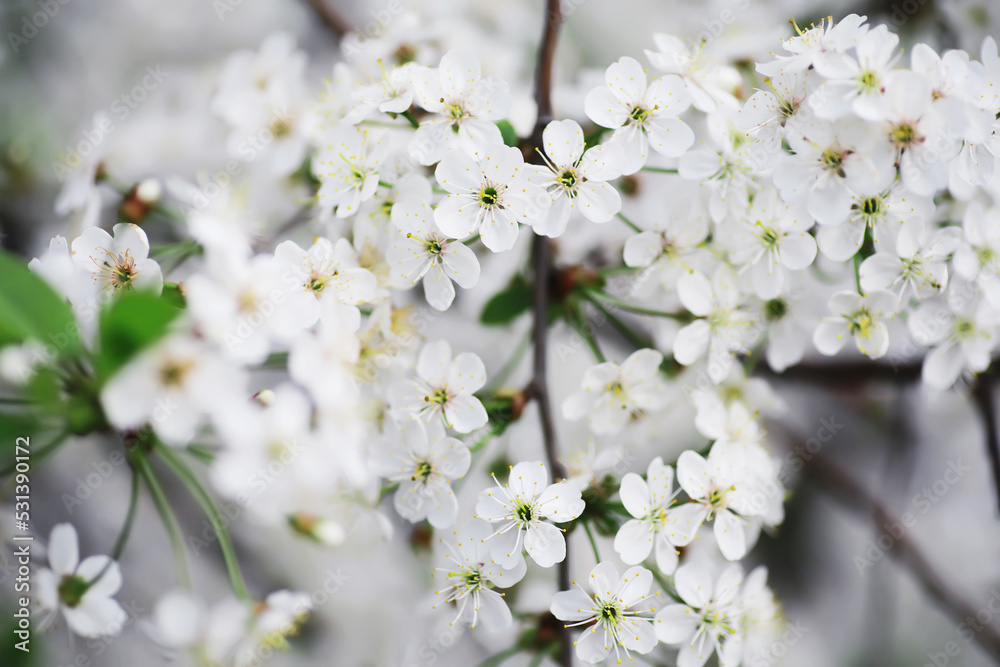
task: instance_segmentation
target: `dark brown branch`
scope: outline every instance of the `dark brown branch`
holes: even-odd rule
[[[985,433],[985,443],[991,466],[998,505],[1000,508],[1000,442],[998,436],[994,396],[993,378],[987,374],[979,377],[974,386],[972,394],[974,402],[982,420]]]
[[[564,478],[565,470],[558,458],[558,449],[547,380],[547,356],[549,277],[551,266],[551,248],[547,237],[537,235],[533,238],[532,257],[534,279],[533,316],[533,378],[531,384],[531,395],[538,403],[545,454],[554,480]],[[560,0],[547,0],[543,34],[539,48],[535,78],[535,99],[538,113],[529,151],[529,159],[537,158],[536,151],[542,149],[541,135],[546,124],[552,120],[551,90],[553,65],[559,26],[562,21]],[[564,667],[573,667],[573,649],[570,631],[564,627],[560,630],[560,664]],[[558,566],[558,585],[560,590],[571,590],[568,547],[566,557]]]
[[[558,459],[558,450],[547,383],[547,354],[549,275],[551,267],[551,250],[548,239],[537,234],[533,239],[532,258],[534,281],[533,318],[534,325],[533,336],[533,378],[531,384],[531,395],[538,402],[545,452],[554,479],[565,478],[565,471]],[[533,158],[537,157],[535,149],[541,150],[541,132],[551,119],[552,110],[551,101],[552,70],[559,25],[561,21],[560,0],[547,0],[544,28],[538,55],[535,77],[535,98],[538,109],[538,114],[532,138],[532,150],[527,152]]]
[[[826,386],[837,385],[851,385],[875,381],[895,383],[904,383],[915,382],[921,378],[922,361],[895,364],[864,360],[858,361],[837,361],[827,363],[801,363],[791,367],[781,373],[775,373],[764,364],[759,364],[754,372],[758,375],[775,379],[817,384]]]
[[[544,29],[540,46],[535,79],[535,98],[537,109],[536,132],[543,128],[552,118],[551,92],[552,88],[552,73],[559,26],[562,21],[561,7],[559,0],[547,0]],[[540,146],[540,141],[535,143]]]
[[[827,456],[821,453],[812,456],[804,468],[805,473],[834,497],[850,508],[867,515],[878,531],[884,530],[884,525],[902,525],[899,519],[888,511],[881,502],[847,474]],[[898,537],[893,534],[894,544],[889,553],[892,558],[905,567],[931,597],[958,622],[964,622],[970,617],[974,619],[979,611],[949,587],[947,583],[929,562],[917,545],[905,534]],[[996,660],[1000,661],[1000,636],[993,627],[984,626],[975,635],[976,642]]]
[[[351,22],[337,9],[328,4],[329,0],[306,0],[321,20],[338,38],[342,38],[347,34],[354,31],[354,27]]]
[[[549,270],[551,262],[549,240],[541,235],[533,238],[532,257],[534,280],[533,309],[533,376],[530,387],[531,397],[536,400],[539,410],[545,454],[554,480],[565,478],[566,473],[564,467],[558,458],[558,448],[551,403],[548,390],[547,373],[548,299]]]

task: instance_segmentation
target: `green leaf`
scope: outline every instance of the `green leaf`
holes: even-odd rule
[[[165,335],[171,322],[182,312],[155,293],[137,291],[124,293],[101,314],[99,338],[100,348],[96,366],[100,377],[104,382],[139,353],[153,344]]]
[[[0,452],[3,452],[3,463],[5,464],[10,460],[6,452],[14,450],[15,440],[19,437],[33,437],[37,434],[40,427],[38,420],[29,412],[22,411],[18,412],[0,411]]]
[[[47,656],[38,657],[44,650],[44,645],[40,640],[37,634],[32,635],[27,645],[30,651],[23,651],[16,647],[22,641],[14,632],[19,629],[18,619],[14,617],[15,607],[6,604],[0,608],[3,620],[0,631],[7,640],[0,645],[0,663],[6,667],[34,667],[53,657]],[[13,586],[13,579],[3,585]],[[10,598],[16,602],[17,598]],[[15,568],[11,567],[11,573]]]
[[[505,288],[493,296],[486,304],[480,316],[480,323],[489,326],[499,326],[509,324],[522,314],[528,311],[532,307],[533,296],[530,284],[522,277],[518,276]]]
[[[518,144],[518,138],[515,130],[512,124],[508,120],[504,119],[497,122],[496,125],[500,130],[504,144],[511,147],[516,147]]]
[[[30,271],[23,259],[0,249],[0,348],[9,345],[22,343],[29,339],[39,341],[60,356],[67,356],[79,350],[78,329],[69,304],[60,296],[40,277]]]
[[[186,308],[186,298],[180,285],[176,283],[164,283],[161,298],[177,308]]]

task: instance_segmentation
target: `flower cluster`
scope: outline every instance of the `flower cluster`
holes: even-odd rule
[[[583,107],[538,127],[536,146],[512,109],[523,91],[484,71],[486,60],[418,30],[379,37],[380,59],[339,62],[324,92],[310,91],[305,55],[285,33],[227,60],[210,105],[238,154],[242,137],[267,131],[262,182],[282,181],[283,217],[227,194],[198,204],[203,184],[171,179],[141,183],[124,196],[143,203],[133,222],[87,227],[71,241],[59,235],[29,266],[70,310],[80,356],[43,355],[37,337],[0,327],[0,376],[33,390],[54,385],[77,400],[67,434],[113,431],[141,443],[129,449],[130,462],[157,500],[163,494],[146,459],[155,452],[204,503],[209,493],[240,504],[258,524],[333,548],[363,533],[435,532],[434,602],[454,623],[498,631],[530,625],[533,611],[513,613],[503,595],[532,569],[563,567],[568,546],[587,532],[597,561],[584,585],[557,592],[545,606],[568,627],[579,627],[575,655],[588,664],[671,646],[681,667],[743,664],[782,619],[761,567],[745,575],[741,560],[784,519],[785,479],[763,423],[784,406],[754,370],[759,358],[778,374],[813,354],[837,356],[850,341],[863,356],[921,360],[924,383],[941,391],[988,368],[1000,334],[1000,197],[995,166],[1000,153],[1000,58],[995,41],[985,40],[980,59],[919,44],[904,57],[895,33],[852,15],[796,31],[769,60],[741,69],[674,35],[650,35],[645,65],[628,56],[611,63],[596,87],[577,90]],[[170,592],[157,605],[149,633],[165,647],[190,651],[206,664],[248,664],[258,646],[282,646],[311,609],[308,595],[281,590],[254,604],[233,571],[236,597],[210,607],[189,592]],[[521,353],[485,328],[514,323],[540,289],[553,337],[584,342],[590,351],[557,355],[575,390],[552,396],[559,430],[590,450],[582,463],[544,449],[535,431],[516,444],[502,438],[549,388],[536,380],[518,387]],[[78,561],[75,532],[61,525],[53,533],[41,600],[81,636],[96,636],[121,623],[119,567],[106,559]],[[527,239],[554,239],[554,273],[543,285],[526,266]],[[92,195],[116,168],[109,157],[74,198],[92,219]],[[667,424],[681,418],[693,425],[699,443],[673,442]],[[629,350],[602,344],[603,322],[622,333]],[[205,462],[210,492],[187,467],[188,455]],[[608,540],[617,558],[601,553],[591,530]],[[480,456],[488,446],[503,459],[500,467]]]

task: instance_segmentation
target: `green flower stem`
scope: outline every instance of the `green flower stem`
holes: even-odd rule
[[[616,215],[620,219],[634,231],[637,233],[641,233],[644,231],[637,225],[631,221],[620,212]]]
[[[137,513],[140,482],[140,476],[138,472],[133,469],[132,474],[131,492],[129,505],[124,523],[118,536],[110,553],[110,558],[115,561],[118,561],[129,538],[134,521]]]
[[[513,373],[516,370],[530,346],[531,342],[531,331],[529,330],[522,339],[512,355],[496,375],[492,379],[484,391],[488,393],[494,393]]]
[[[191,444],[187,446],[186,451],[201,462],[207,464],[213,462],[215,458],[215,453],[208,447],[196,444]]]
[[[538,667],[541,663],[544,658],[549,654],[543,651],[539,651],[533,658],[527,667]]]
[[[604,509],[608,511],[626,516],[633,518],[621,502],[611,501],[606,501],[603,505]]]
[[[673,600],[682,604],[686,604],[682,598],[677,593],[672,583],[668,581],[666,577],[655,567],[649,568],[657,582],[667,595],[673,599]]]
[[[652,309],[626,302],[603,291],[588,288],[586,291],[588,295],[595,296],[600,298],[624,310],[635,313],[656,317],[666,318],[686,322],[691,318],[684,314]]]
[[[57,450],[67,441],[71,434],[69,430],[64,430],[51,442],[39,449],[32,452],[31,457],[31,464],[36,465],[52,454]],[[16,469],[16,461],[12,461],[10,465],[4,467],[0,472],[0,479],[14,473]]]
[[[109,560],[102,570],[87,583],[87,588],[89,588],[98,582],[105,574],[110,567],[112,563],[118,561],[130,534],[132,526],[134,522],[138,505],[140,479],[140,475],[134,468],[132,471],[132,481],[129,505],[124,523],[109,555]]]
[[[515,645],[485,660],[479,664],[479,667],[498,667],[509,658],[522,651],[522,647],[518,644]]]
[[[506,429],[510,422],[498,422],[493,424],[489,430],[473,444],[468,447],[471,453],[475,453],[484,447],[494,438],[502,434]]]
[[[638,348],[648,348],[653,347],[652,342],[648,340],[623,322],[616,316],[596,298],[595,298],[588,292],[584,292],[585,298],[593,304],[607,319],[610,324],[633,345]]]
[[[594,535],[591,529],[589,521],[584,521],[583,526],[591,546],[595,559],[595,563],[600,563],[601,559]]]
[[[420,123],[409,109],[399,114],[403,117],[410,123],[413,128],[420,128]]]
[[[589,346],[596,360],[600,363],[604,363],[606,359],[593,333],[587,326],[579,314],[568,315],[568,320],[571,325]]]
[[[860,282],[860,267],[862,260],[859,252],[854,255],[853,260],[854,275],[855,279],[856,289],[859,295],[864,295]]]
[[[220,513],[213,499],[197,477],[184,461],[169,447],[158,441],[154,441],[154,448],[160,456],[188,488],[207,516],[217,535],[232,587],[237,597],[243,600],[252,600],[251,595],[247,589],[226,527],[220,518]]]
[[[269,355],[256,369],[261,370],[269,369],[270,370],[282,370],[286,368],[288,363],[289,353],[287,352],[276,352]]]
[[[678,169],[664,168],[645,166],[640,170],[652,173],[678,174]]]
[[[192,580],[189,560],[183,540],[179,523],[150,465],[148,460],[144,454],[138,454],[134,459],[135,468],[142,477],[148,487],[155,506],[168,533],[181,585],[188,590],[192,590]]]

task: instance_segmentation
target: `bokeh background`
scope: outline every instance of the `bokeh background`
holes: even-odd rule
[[[173,176],[193,179],[226,163],[226,128],[208,109],[221,64],[233,50],[255,49],[274,30],[290,31],[310,57],[309,80],[318,95],[340,56],[340,44],[305,0],[1,0],[0,25],[0,243],[28,257],[39,255],[52,234],[75,235],[78,222],[53,211],[60,184],[52,164],[92,126],[94,115],[137,86],[151,67],[165,75],[101,143],[105,162],[122,183]],[[1000,596],[1000,516],[984,443],[983,424],[965,391],[931,395],[905,371],[873,381],[846,374],[833,383],[807,373],[773,382],[789,409],[771,427],[769,441],[776,450],[829,434],[821,450],[898,514],[913,512],[917,521],[905,537],[916,542],[955,592],[979,609]],[[992,664],[976,647],[960,639],[956,624],[886,552],[869,567],[859,565],[878,534],[867,516],[847,507],[816,482],[792,473],[787,520],[776,535],[765,536],[749,560],[766,564],[786,614],[798,633],[780,664],[816,667],[865,665],[923,667],[952,640],[961,648],[946,664],[967,667]],[[323,549],[261,527],[237,511],[231,525],[250,588],[330,592],[288,651],[273,658],[272,665],[379,666],[474,665],[511,643],[513,636],[460,632],[421,610],[431,562],[409,526],[398,522],[388,543],[362,529],[338,549]],[[802,25],[825,16],[866,12],[873,23],[888,22],[907,45],[921,40],[939,49],[964,48],[977,57],[984,35],[1000,35],[1000,3],[995,0],[897,0],[858,2],[795,0],[569,0],[557,57],[556,117],[581,116],[583,94],[611,61],[623,55],[640,56],[657,30],[689,38],[706,35],[715,50],[738,61],[764,58],[790,30],[792,17]],[[0,560],[0,666],[157,666],[168,659],[143,632],[142,621],[162,593],[176,584],[168,543],[152,507],[145,504],[122,562],[126,582],[119,598],[137,619],[117,639],[71,641],[63,626],[35,640],[30,657],[11,651],[6,609],[13,595],[9,562]],[[522,131],[533,123],[530,74],[543,16],[539,0],[328,0],[357,26],[375,25],[390,5],[420,14],[436,40],[477,50],[486,69],[510,81],[515,97],[513,122]],[[115,468],[94,487],[86,481],[118,444],[90,438],[67,448],[33,475],[33,515],[39,535],[69,519],[79,528],[83,554],[106,553],[125,513],[130,481],[125,465]],[[537,458],[540,446],[534,415],[527,415],[492,446],[461,489],[462,506],[471,506],[486,477],[483,467],[506,454],[512,460]],[[487,282],[456,306],[470,317],[467,331],[449,319],[448,337],[462,339],[495,370],[516,338],[509,333],[476,334],[475,316],[491,291]],[[298,204],[265,171],[249,168],[237,185],[258,217],[278,221],[292,214]],[[677,414],[633,452],[636,471],[657,454],[672,458],[685,448],[703,445],[687,414]],[[199,590],[211,602],[227,592],[225,571],[214,543],[192,553]],[[544,610],[554,590],[551,573],[532,567],[517,594],[519,608]],[[188,535],[200,535],[208,524],[182,488],[169,488]],[[566,395],[579,381],[579,363],[553,373],[556,397]],[[570,541],[577,577],[593,565],[581,534]],[[118,202],[110,188],[102,201],[101,223],[113,223]],[[583,436],[579,425],[560,423],[563,443],[572,448]],[[45,5],[53,16],[32,31],[25,26]],[[963,471],[956,483],[944,482],[948,469]],[[0,526],[6,534],[10,512],[2,511]],[[525,665],[530,658],[521,655],[504,664]],[[10,489],[0,489],[0,500],[9,501]]]

